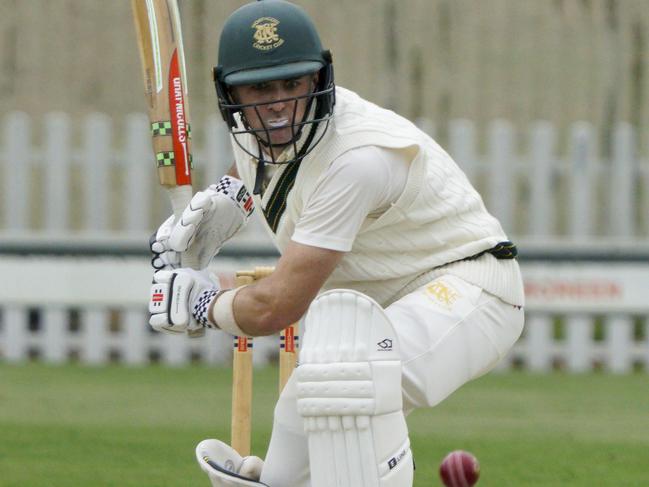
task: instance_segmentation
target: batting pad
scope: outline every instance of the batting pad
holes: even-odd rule
[[[213,487],[269,487],[265,484],[242,476],[237,473],[241,468],[243,459],[233,448],[221,441],[214,439],[208,439],[200,442],[196,448],[196,458],[202,470],[208,475]]]
[[[380,306],[367,296],[351,290],[332,290],[319,296],[312,304],[305,320],[306,333],[300,355],[300,364],[296,371],[297,379],[298,413],[303,417],[308,440],[312,487],[411,487],[413,477],[413,466],[406,422],[402,410],[401,365],[396,334],[388,318]]]

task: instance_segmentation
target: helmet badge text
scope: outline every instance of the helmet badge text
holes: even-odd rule
[[[254,21],[251,27],[255,29],[253,36],[254,40],[253,47],[259,50],[268,51],[276,48],[280,46],[284,43],[284,40],[280,38],[277,32],[277,27],[279,24],[279,20],[269,17],[262,17]]]

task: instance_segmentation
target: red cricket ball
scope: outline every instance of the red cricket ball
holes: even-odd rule
[[[478,481],[480,470],[479,462],[474,455],[466,451],[460,450],[456,450],[449,453],[442,461],[439,470],[440,477],[445,486],[450,487],[471,487]]]

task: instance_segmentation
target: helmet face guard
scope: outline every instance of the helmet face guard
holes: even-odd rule
[[[259,0],[247,4],[235,11],[225,22],[220,39],[218,64],[213,73],[220,112],[236,142],[243,150],[263,164],[266,156],[271,163],[289,163],[302,160],[322,138],[332,116],[335,102],[335,88],[331,52],[323,49],[315,25],[303,9],[285,0]],[[240,104],[232,95],[232,86],[252,85],[270,81],[295,79],[310,74],[319,74],[317,86],[311,93],[298,97],[255,104]],[[271,144],[271,132],[281,129],[268,127],[263,121],[259,110],[270,104],[280,102],[293,104],[293,114],[290,127],[291,139],[281,146]],[[251,153],[250,144],[244,144],[241,137],[255,137],[258,153]],[[306,108],[301,120],[296,120],[298,102],[306,101]],[[251,128],[260,124],[255,120],[247,120],[244,111],[261,121],[262,128]]]
[[[277,164],[287,164],[303,158],[311,152],[324,135],[332,115],[335,102],[335,87],[333,79],[333,67],[330,63],[320,70],[319,82],[314,91],[301,96],[258,103],[242,104],[235,101],[230,92],[230,87],[219,80],[218,68],[215,68],[215,84],[220,111],[236,143],[247,153],[255,159],[263,158],[262,149],[268,157],[267,162]],[[259,110],[276,103],[285,103],[293,107],[290,126],[291,132],[291,137],[289,141],[278,146],[271,143],[271,132],[284,129],[285,127],[272,128],[264,123]],[[253,135],[258,143],[257,152],[252,153],[240,139],[245,134]],[[262,127],[254,129],[244,114],[244,110],[253,110]],[[301,120],[297,120],[297,108],[300,100],[306,100],[306,108]],[[290,156],[280,158],[287,147],[292,147],[292,152]],[[323,128],[319,125],[324,122]],[[328,60],[331,55],[327,53]]]

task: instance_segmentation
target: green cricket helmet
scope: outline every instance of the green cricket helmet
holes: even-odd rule
[[[247,4],[237,10],[226,20],[221,33],[218,57],[218,66],[214,68],[214,79],[220,111],[237,143],[243,148],[237,137],[243,134],[254,134],[259,145],[259,154],[250,154],[256,158],[263,158],[260,146],[269,147],[269,133],[273,128],[252,129],[243,115],[242,109],[251,107],[257,109],[265,104],[242,105],[236,102],[231,96],[230,87],[235,86],[263,83],[269,81],[294,79],[305,75],[319,73],[318,83],[314,91],[301,98],[306,98],[308,103],[303,119],[299,121],[293,120],[292,131],[293,157],[280,162],[287,163],[302,159],[321,139],[332,115],[335,101],[335,90],[331,53],[323,48],[314,23],[303,9],[285,0],[259,0]],[[274,154],[268,162],[277,163]],[[318,126],[324,122],[324,130],[318,130]],[[297,102],[298,97],[283,101]]]

